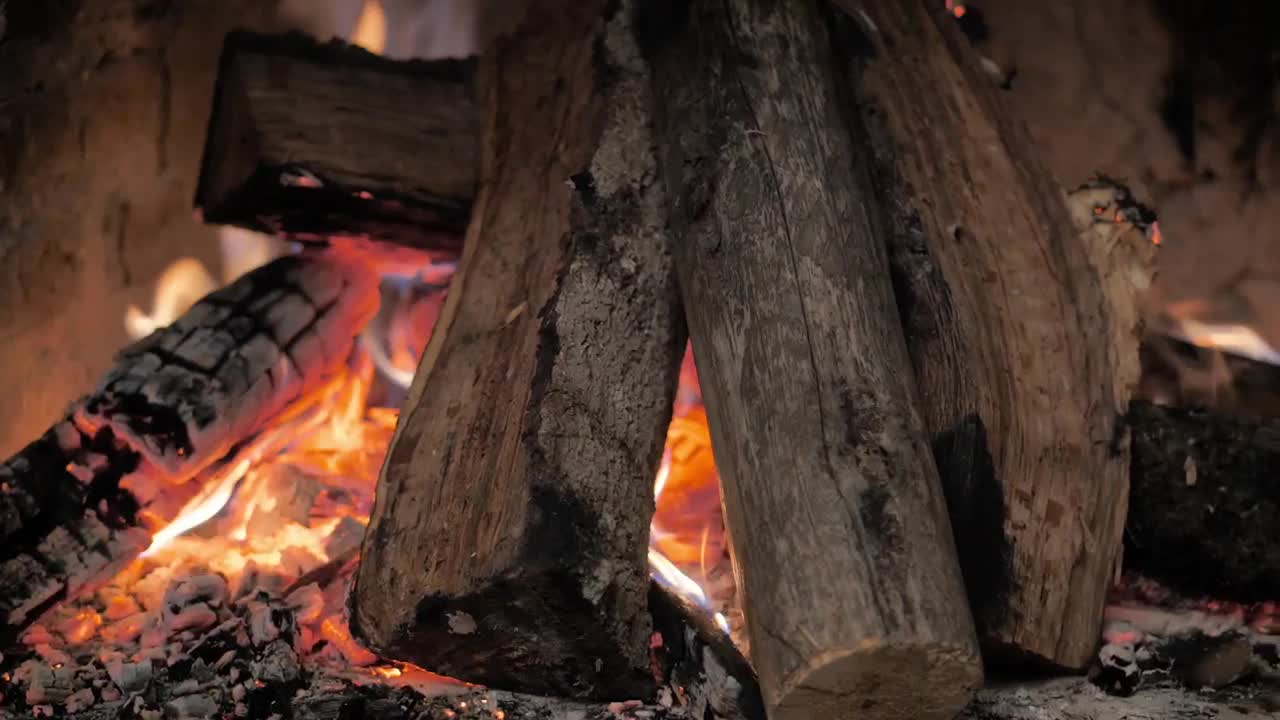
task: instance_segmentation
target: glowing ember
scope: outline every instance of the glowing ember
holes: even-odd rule
[[[299,655],[327,667],[358,668],[365,681],[453,688],[466,686],[415,667],[384,662],[357,642],[346,623],[345,604],[383,458],[395,430],[397,395],[410,381],[443,301],[452,265],[435,265],[427,258],[393,254],[358,260],[383,272],[383,311],[366,329],[343,374],[291,406],[266,429],[242,441],[233,454],[203,472],[196,486],[204,489],[165,527],[156,532],[147,551],[104,587],[56,607],[22,638],[26,645],[51,664],[65,657],[100,656],[103,662],[150,663],[181,645],[240,623],[238,643],[262,647],[289,637]],[[691,354],[686,355],[663,460],[654,487],[656,505],[649,556],[653,577],[705,608],[723,630],[731,630],[726,615],[733,588],[709,432]],[[197,262],[184,259],[163,275],[152,314],[131,309],[131,327],[139,331],[169,322],[196,299],[181,292],[184,281],[205,289],[213,280]]]

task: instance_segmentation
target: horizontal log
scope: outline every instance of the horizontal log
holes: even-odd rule
[[[203,487],[191,479],[220,460],[274,417],[323,386],[347,360],[355,337],[377,309],[377,288],[373,275],[358,265],[317,254],[281,258],[206,296],[175,322],[125,349],[94,391],[75,404],[69,416],[0,467],[0,632],[11,635],[29,624],[41,610],[62,597],[76,595],[146,549],[154,531],[174,517]]]
[[[1163,407],[1142,401],[1132,405],[1128,420],[1132,433],[1132,486],[1126,534],[1125,568],[1143,573],[1185,593],[1225,600],[1258,601],[1280,599],[1280,475],[1280,420],[1233,417],[1202,410]]]
[[[338,41],[321,44],[297,34],[272,36],[238,32],[229,35],[224,48],[195,202],[206,222],[233,225],[308,240],[338,233],[432,250],[459,251],[476,185],[479,132],[479,117],[472,84],[472,61],[392,61]]]

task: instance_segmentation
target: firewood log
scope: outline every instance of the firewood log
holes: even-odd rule
[[[295,402],[326,383],[346,361],[355,337],[377,309],[376,278],[364,268],[341,260],[311,255],[282,257],[202,299],[177,321],[124,350],[96,389],[74,405],[69,416],[0,467],[0,631],[10,636],[30,623],[50,603],[86,590],[147,548],[153,531],[170,520],[201,488],[193,479]]]
[[[431,250],[458,252],[477,178],[479,116],[474,94],[472,61],[391,61],[337,41],[322,45],[301,35],[259,35],[239,31],[229,35],[223,53],[196,200],[206,222],[233,225],[309,240],[332,234],[356,236]]]
[[[818,2],[709,1],[655,5],[647,21],[654,60],[660,158],[677,239],[676,262],[722,485],[752,653],[771,718],[951,718],[963,708],[982,679],[977,643],[964,592],[940,483],[924,433],[889,278],[887,249],[868,219],[875,200],[846,126],[826,19]]]
[[[440,673],[504,689],[577,698],[647,697],[654,687],[646,653],[652,626],[646,609],[648,525],[654,508],[652,486],[669,421],[684,338],[661,198],[649,149],[647,70],[630,36],[630,3],[534,1],[519,28],[488,47],[478,72],[484,116],[480,188],[459,267],[414,381],[380,477],[352,600],[352,630],[382,655],[417,662]]]
[[[866,156],[880,193],[900,313],[946,493],[971,603],[988,660],[1035,661],[1075,669],[1084,668],[1096,648],[1103,604],[1118,561],[1128,492],[1129,448],[1123,417],[1138,381],[1139,303],[1152,275],[1147,219],[1122,189],[1105,182],[1083,188],[1069,204],[1012,113],[1003,110],[969,45],[942,9],[922,0],[892,3],[839,0],[850,16],[840,23],[856,111],[850,123],[871,138]]]

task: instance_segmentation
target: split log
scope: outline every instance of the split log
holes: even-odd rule
[[[336,41],[323,46],[301,35],[259,35],[242,32],[229,34],[224,50],[196,198],[206,222],[234,225],[304,240],[327,234],[358,236],[431,250],[459,251],[477,178],[479,116],[473,92],[473,63],[462,61],[393,61]]]
[[[413,384],[381,474],[352,600],[352,630],[382,655],[417,662],[451,676],[504,689],[577,698],[647,697],[654,689],[646,651],[652,625],[646,610],[648,525],[654,508],[652,486],[668,426],[684,338],[661,201],[649,148],[647,70],[630,36],[630,3],[534,1],[514,34],[496,41],[482,58],[479,79],[485,116],[479,193],[460,265]]]
[[[1095,650],[1105,597],[1118,562],[1128,491],[1129,448],[1122,418],[1139,378],[1140,299],[1151,278],[1151,220],[1119,186],[1103,182],[1084,187],[1069,205],[1012,114],[1003,110],[970,48],[942,7],[919,0],[897,3],[839,1],[861,23],[845,20],[842,30],[858,112],[851,124],[871,137],[868,156],[884,208],[898,302],[939,470],[944,482],[971,603],[988,660],[1038,661],[1075,670],[1085,667]]]
[[[1125,566],[1156,579],[1184,593],[1225,600],[1254,601],[1280,599],[1280,481],[1275,474],[1280,465],[1280,420],[1229,417],[1200,410],[1169,408],[1137,402],[1131,408],[1129,420],[1133,436],[1132,492],[1126,534]]]
[[[732,1],[656,5],[647,20],[655,61],[660,159],[676,234],[676,262],[724,494],[752,651],[771,718],[850,717],[953,718],[981,683],[982,672],[940,485],[925,438],[889,278],[886,250],[868,218],[874,200],[866,175],[855,168],[856,149],[845,126],[825,16],[816,2]]]
[[[21,630],[51,603],[90,588],[146,549],[154,531],[177,515],[185,502],[203,489],[191,480],[292,405],[329,381],[346,361],[356,335],[376,310],[377,290],[374,276],[362,267],[322,256],[290,256],[266,265],[202,299],[178,320],[123,351],[95,391],[76,403],[68,417],[0,467],[0,629],[6,637]]]

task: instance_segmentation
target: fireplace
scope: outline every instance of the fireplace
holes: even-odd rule
[[[354,44],[280,32],[214,31],[205,56],[211,110],[183,165],[201,222],[219,229],[168,249],[153,287],[111,307],[130,340],[52,423],[25,422],[25,441],[0,468],[0,717],[508,718],[1121,717],[1274,712],[1280,650],[1280,564],[1273,559],[1276,355],[1261,317],[1232,304],[1232,291],[1259,284],[1254,274],[1205,300],[1171,297],[1164,262],[1189,223],[1158,221],[1143,197],[1195,192],[1140,177],[1105,157],[1058,190],[1080,157],[1039,156],[1053,126],[1019,87],[1037,72],[1001,34],[1002,17],[1057,38],[1054,23],[996,3],[585,3],[580,7],[544,0],[502,19],[489,7],[383,1],[293,8],[255,24],[346,35]],[[71,10],[69,36],[24,9],[10,12],[23,50],[63,42],[106,18]],[[129,20],[158,33],[201,17],[162,7]],[[134,201],[117,197],[109,215],[127,228]]]

